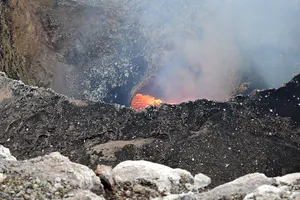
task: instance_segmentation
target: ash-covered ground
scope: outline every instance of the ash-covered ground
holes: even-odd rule
[[[57,151],[67,156],[72,160],[94,168],[100,163],[114,166],[124,160],[147,160],[173,167],[177,167],[188,170],[193,174],[201,172],[211,177],[213,181],[211,186],[215,186],[252,172],[262,172],[269,176],[275,176],[300,171],[299,124],[300,102],[299,98],[300,76],[298,75],[284,87],[274,90],[266,90],[249,97],[238,97],[228,102],[221,103],[205,100],[198,100],[194,102],[188,102],[177,105],[162,105],[158,107],[151,107],[142,112],[137,112],[132,109],[116,105],[86,101],[76,101],[46,89],[30,87],[2,76],[0,80],[2,95],[0,106],[1,111],[0,122],[1,144],[9,147],[12,153],[19,159],[26,159]]]
[[[300,171],[300,74],[289,80],[294,72],[299,72],[298,12],[299,2],[295,0],[287,2],[282,0],[270,1],[198,1],[194,0],[180,1],[158,1],[54,0],[30,0],[26,1],[2,0],[0,4],[1,58],[1,68],[9,77],[26,82],[15,81],[1,74],[0,79],[0,144],[9,148],[16,159],[27,159],[57,151],[77,162],[94,169],[99,163],[114,166],[125,160],[146,160],[189,171],[193,174],[203,173],[212,178],[211,188],[250,173],[260,172],[272,177]],[[157,107],[149,107],[140,112],[120,105],[127,105],[132,95],[142,91],[144,85],[151,89],[153,95],[166,101],[187,101],[176,105],[163,104]],[[246,92],[250,96],[232,95]],[[266,89],[261,91],[251,91],[254,89]]]

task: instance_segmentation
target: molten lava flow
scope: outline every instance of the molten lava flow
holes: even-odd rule
[[[158,105],[164,102],[160,99],[156,99],[153,97],[149,95],[136,94],[133,98],[131,102],[131,105],[134,109],[139,110],[147,106],[152,105]]]

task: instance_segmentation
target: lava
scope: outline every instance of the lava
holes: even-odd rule
[[[131,105],[134,109],[139,110],[147,106],[152,105],[158,105],[164,102],[160,99],[157,99],[153,97],[154,96],[139,94],[139,93],[137,94],[132,98]]]

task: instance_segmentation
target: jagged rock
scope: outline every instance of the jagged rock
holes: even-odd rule
[[[0,160],[10,160],[14,161],[17,159],[13,156],[12,156],[9,149],[4,147],[3,145],[0,145]]]
[[[259,187],[251,193],[246,195],[244,199],[245,200],[252,200],[256,199],[263,200],[272,200],[285,199],[298,200],[300,197],[300,173],[292,173],[294,174],[290,174],[280,177],[276,177],[274,178],[275,184],[271,185],[263,185]]]
[[[191,192],[183,194],[177,195],[169,195],[161,199],[164,200],[199,200],[203,199],[208,200],[222,199],[227,200],[234,199],[255,200],[281,200],[288,199],[295,200],[300,197],[300,187],[299,180],[295,182],[297,175],[293,174],[289,174],[285,176],[291,177],[295,177],[288,180],[294,180],[289,183],[291,183],[290,187],[283,187],[280,185],[275,186],[276,180],[281,179],[285,179],[288,177],[284,177],[268,178],[262,174],[254,173],[256,174],[250,174],[239,178],[229,183],[224,184],[206,192],[199,193]]]
[[[299,124],[287,117],[291,116],[295,119],[300,119],[300,99],[300,74],[284,87],[274,90],[266,90],[249,97],[238,96],[229,102],[216,102],[204,100],[183,103],[178,105],[163,105],[156,107],[150,107],[142,112],[137,112],[132,109],[115,105],[85,101],[77,101],[43,88],[30,87],[20,82],[0,76],[0,91],[5,91],[9,98],[0,99],[0,144],[10,147],[10,151],[18,159],[26,159],[44,155],[56,151],[68,156],[71,161],[83,164],[95,169],[99,163],[113,167],[125,160],[146,160],[175,168],[179,168],[187,170],[194,174],[203,173],[211,178],[212,182],[208,187],[215,187],[249,173],[260,172],[272,177],[300,171],[300,148]],[[293,108],[291,112],[285,112],[283,117],[277,111],[280,106],[284,108],[285,102],[288,107]],[[268,101],[276,102],[283,102],[269,107]],[[279,95],[284,91],[284,96]]]
[[[104,193],[100,180],[90,168],[76,163],[72,163],[68,158],[63,156],[58,151],[45,156],[22,161],[5,161],[0,162],[0,171],[1,171],[8,176],[4,181],[8,180],[5,184],[9,185],[6,192],[17,190],[12,195],[17,192],[22,192],[17,188],[26,188],[27,182],[31,180],[30,184],[33,185],[31,190],[38,191],[41,187],[41,192],[46,193],[45,188],[50,195],[63,196],[69,193],[78,194],[77,197],[73,195],[74,197],[79,198],[87,196],[85,199],[89,199],[88,196],[96,196],[98,195],[92,193],[94,192],[100,195]],[[15,177],[16,174],[20,174],[20,177]],[[42,194],[38,193],[35,193],[36,196]],[[18,186],[13,186],[15,182]],[[16,197],[15,195],[10,197]]]
[[[289,174],[281,177],[277,177],[275,178],[277,183],[277,184],[282,185],[288,185],[299,184],[300,186],[300,173],[291,173],[293,174]]]
[[[224,196],[228,197],[234,195],[241,195],[246,194],[253,191],[254,190],[258,187],[262,185],[269,184],[273,184],[274,180],[271,178],[266,177],[264,174],[256,173],[252,174],[246,175],[237,179],[233,181],[217,187],[207,192],[200,194],[197,197],[200,199],[208,199],[206,200],[212,199],[216,199],[221,198]]]
[[[11,31],[7,37],[15,38],[12,42],[16,52],[27,58],[22,66],[14,63],[10,70],[15,69],[25,83],[46,87],[50,87],[60,93],[79,98],[111,102],[121,102],[128,97],[129,92],[135,81],[139,80],[148,66],[144,47],[146,46],[144,36],[139,27],[139,19],[140,15],[132,6],[132,1],[124,0],[120,2],[105,1],[47,0],[42,1],[38,0],[17,1],[13,0],[1,1],[6,7],[15,9],[9,9],[8,15],[11,21],[7,29]],[[6,56],[8,63],[15,61],[17,57],[11,59],[8,55],[11,56],[11,52]],[[13,76],[9,72],[9,76],[14,78],[18,76]],[[111,13],[114,13],[113,18]],[[127,92],[123,93],[122,90]]]
[[[99,176],[100,179],[103,185],[108,187],[108,189],[112,189],[112,188],[115,184],[113,173],[113,171],[112,167],[103,165],[98,165],[95,172],[97,176]]]
[[[286,196],[286,192],[283,190],[274,186],[267,185],[263,185],[259,187],[254,191],[254,192],[245,196],[244,200],[252,200],[256,199],[265,200],[274,200],[281,199],[281,197]]]
[[[203,199],[207,200],[224,199],[230,199],[235,196],[236,197],[240,197],[240,199],[248,193],[249,193],[253,191],[258,187],[265,184],[271,184],[275,182],[276,181],[271,178],[267,178],[264,174],[254,173],[255,174],[250,174],[239,178],[231,182],[221,185],[206,192],[204,192],[199,194],[195,193],[190,193],[178,195],[171,195],[165,198],[167,200],[171,200],[192,199]]]
[[[45,156],[23,161],[9,160],[3,160],[0,163],[0,181],[2,185],[0,188],[0,199],[6,199],[17,198],[21,196],[25,198],[58,199],[81,199],[85,200],[96,199],[100,200],[121,199],[146,199],[179,200],[199,200],[203,199],[208,200],[222,199],[267,200],[283,200],[285,199],[298,200],[300,196],[300,184],[299,173],[289,174],[281,177],[269,178],[264,175],[259,173],[249,174],[233,181],[209,190],[191,191],[184,189],[187,184],[195,184],[192,188],[197,189],[200,185],[204,187],[210,182],[210,178],[202,174],[198,174],[193,178],[188,171],[180,169],[175,169],[155,163],[144,161],[125,161],[116,166],[113,170],[108,166],[99,165],[96,171],[98,175],[105,171],[110,172],[105,175],[108,180],[116,179],[116,183],[112,184],[108,191],[104,192],[100,180],[92,170],[87,167],[76,163],[72,163],[68,158],[63,156],[58,151]]]
[[[186,188],[185,184],[193,184],[193,179],[192,175],[188,171],[180,169],[173,169],[169,167],[162,165],[146,161],[124,161],[116,166],[113,170],[115,180],[117,184],[123,184],[129,181],[132,185],[137,184],[145,185],[156,190],[161,193],[173,193],[173,194],[185,192]]]
[[[199,173],[200,174],[195,175],[194,180],[194,189],[198,190],[199,189],[203,188],[207,186],[211,183],[211,178],[203,174]]]

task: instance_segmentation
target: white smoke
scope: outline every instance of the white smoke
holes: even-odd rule
[[[200,98],[204,98],[216,100],[224,100],[230,96],[237,86],[240,80],[240,74],[245,73],[251,69],[260,75],[264,80],[266,87],[277,87],[291,78],[294,73],[299,72],[300,54],[299,38],[300,30],[298,21],[300,17],[300,5],[299,0],[201,0],[150,0],[143,4],[144,10],[141,19],[149,38],[158,38],[162,46],[171,46],[164,49],[160,61],[161,69],[158,74],[155,87],[159,87],[163,92],[163,99],[167,101],[175,101],[193,100]]]

